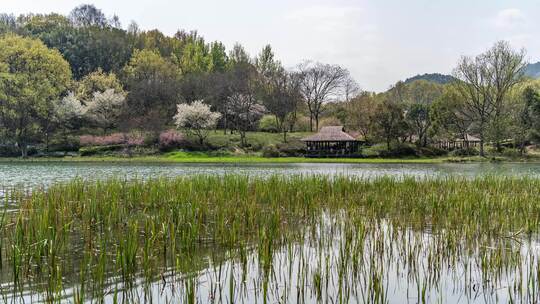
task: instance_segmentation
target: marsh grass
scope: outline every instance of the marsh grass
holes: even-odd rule
[[[540,289],[537,244],[540,213],[540,180],[529,178],[509,178],[487,177],[473,179],[451,178],[429,180],[381,178],[369,180],[351,177],[298,176],[257,178],[235,175],[221,177],[200,175],[173,179],[84,181],[76,180],[27,193],[10,190],[7,196],[20,207],[17,213],[4,213],[0,227],[2,232],[1,253],[2,280],[11,284],[1,290],[5,298],[20,299],[29,294],[42,301],[53,303],[67,300],[78,304],[86,301],[137,302],[154,300],[191,303],[204,302],[227,303],[250,302],[264,303],[311,302],[339,303],[357,302],[386,303],[406,298],[413,302],[445,302],[464,297],[471,302],[494,298],[517,302],[538,302]]]

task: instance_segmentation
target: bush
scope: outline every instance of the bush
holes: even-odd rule
[[[393,145],[389,151],[386,144],[377,144],[367,148],[363,149],[362,155],[368,157],[398,157],[417,156],[419,154],[415,146],[411,144],[399,143],[400,144]]]
[[[521,157],[522,155],[521,151],[519,149],[513,148],[503,148],[501,155],[505,157],[514,158]]]
[[[270,146],[265,146],[262,153],[263,157],[279,157],[280,155],[280,153],[277,148],[273,145],[268,145]]]
[[[123,133],[115,133],[110,135],[102,136],[84,135],[80,136],[79,140],[81,146],[104,146],[117,145],[124,144],[127,136]]]
[[[271,115],[264,115],[259,122],[259,130],[264,132],[268,132],[275,133],[279,132],[275,117]]]
[[[67,137],[63,137],[55,138],[50,142],[49,147],[49,152],[75,152],[79,151],[80,147],[80,142],[79,137],[73,136],[69,136]]]
[[[182,147],[186,142],[185,138],[183,134],[175,130],[167,130],[169,131],[162,132],[159,137],[159,148],[160,150],[165,152]]]
[[[448,151],[446,150],[435,147],[428,146],[426,147],[422,147],[418,148],[418,155],[430,157],[439,156],[443,156],[448,154]]]
[[[21,155],[21,153],[19,149],[16,145],[12,144],[0,144],[0,157],[17,157]]]
[[[463,148],[454,150],[450,152],[450,156],[457,157],[471,156],[475,156],[479,155],[478,149],[477,151],[475,148]]]
[[[98,146],[84,147],[80,149],[80,155],[83,156],[89,156],[106,154],[106,152],[119,151],[120,151],[125,148],[124,147],[123,145],[112,145],[108,146]]]
[[[279,143],[276,147],[279,152],[280,156],[294,157],[301,156],[305,154],[305,144],[299,140],[289,140],[289,142],[285,143]]]
[[[297,118],[294,128],[294,131],[297,132],[309,132],[310,130],[310,128],[309,117],[304,116],[302,115],[298,115]]]

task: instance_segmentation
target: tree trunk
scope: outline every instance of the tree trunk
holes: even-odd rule
[[[319,116],[320,115],[316,114],[315,117],[316,130],[318,133],[319,129]]]
[[[21,157],[24,159],[28,158],[28,149],[26,144],[24,143],[18,143],[19,147],[21,151]]]
[[[287,136],[286,138],[287,132],[285,129],[283,132],[283,140],[285,144],[287,141]]]
[[[313,116],[314,115],[310,114],[310,132],[313,132]]]

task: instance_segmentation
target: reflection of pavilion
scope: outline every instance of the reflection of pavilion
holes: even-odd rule
[[[359,148],[359,141],[345,131],[343,126],[329,126],[327,127],[322,127],[318,133],[302,139],[307,145],[307,150],[306,157],[348,157],[357,155]]]

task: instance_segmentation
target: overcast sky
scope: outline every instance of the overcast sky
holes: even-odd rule
[[[532,62],[540,61],[540,0],[509,1],[495,0],[373,0],[369,1],[357,0],[177,0],[1,0],[1,11],[8,13],[41,13],[56,12],[66,14],[74,7],[83,3],[92,3],[109,15],[117,14],[125,27],[133,20],[137,22],[141,29],[158,29],[171,36],[178,29],[196,29],[209,41],[220,40],[230,48],[235,42],[240,42],[254,55],[266,44],[270,43],[281,61],[287,66],[293,66],[304,59],[339,64],[349,69],[363,89],[381,91],[398,81],[419,73],[450,73],[460,55],[474,55],[490,47],[495,41],[503,39],[511,42],[514,47],[527,49],[528,59]]]

